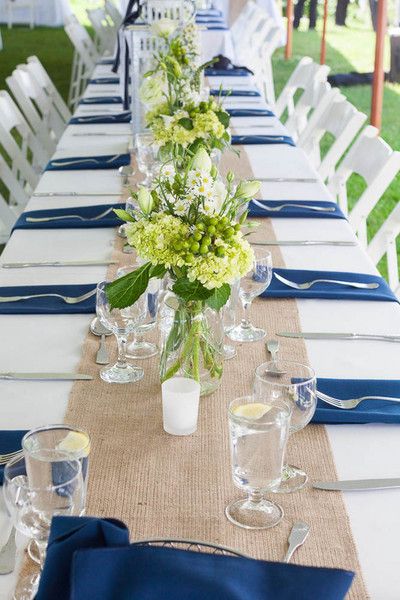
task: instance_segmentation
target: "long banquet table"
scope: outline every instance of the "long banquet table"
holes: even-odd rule
[[[92,315],[73,315],[0,315],[0,371],[76,371]],[[400,572],[398,568],[397,541],[400,537],[399,489],[378,492],[346,493],[344,499],[364,578],[370,596],[376,600],[397,600],[400,595]],[[327,430],[339,479],[399,476],[400,437],[398,425],[328,425]],[[305,342],[309,358],[319,377],[397,379],[400,361],[399,345],[372,341],[322,341],[310,340]],[[115,229],[16,230],[12,235],[1,257],[1,262],[27,260],[63,260],[106,259],[110,257],[115,236]],[[394,302],[315,300],[296,300],[303,331],[355,331],[375,333],[392,333],[400,330],[400,306]],[[317,183],[262,183],[261,197],[266,199],[317,200],[332,201],[331,196],[300,148],[283,145],[255,145],[245,148],[254,176],[273,177],[317,177]],[[1,429],[27,429],[44,424],[63,421],[72,385],[67,382],[20,382],[0,381]],[[376,274],[376,269],[362,248],[357,244],[353,247],[281,247],[286,268],[346,271]],[[127,150],[130,125],[69,125],[60,141],[55,157],[110,154]],[[93,283],[104,278],[106,267],[44,267],[31,269],[0,270],[0,285]],[[36,191],[78,190],[117,193],[121,190],[121,179],[113,170],[99,171],[44,172]],[[347,220],[273,219],[273,226],[277,239],[356,240]],[[26,210],[100,204],[118,201],[111,197],[31,197]],[[260,123],[256,118],[232,118],[233,127],[241,133],[255,133],[244,126]],[[230,98],[225,101],[226,106],[264,106],[262,99]],[[0,598],[8,598],[15,578],[14,574],[0,577]],[[72,135],[86,132],[121,132],[121,138],[102,136],[84,139]],[[268,120],[275,125],[267,133],[285,133],[285,128],[274,116]],[[262,320],[263,305],[259,303],[253,313],[254,322]],[[221,80],[226,88],[235,80],[210,78],[210,83],[216,87]],[[5,537],[5,518],[2,512],[0,524],[0,538]],[[97,66],[94,76],[108,74],[108,67]],[[88,85],[86,97],[100,91],[98,86]],[[88,114],[90,106],[78,107],[76,114]],[[238,347],[239,356],[246,356],[246,344]],[[265,359],[261,342],[259,348],[260,363]],[[115,406],[116,415],[123,414],[122,406]],[[110,95],[117,91],[117,87],[107,86]],[[159,472],[158,477],[168,479],[168,473]],[[116,456],[115,469],[122,468]],[[284,507],[285,496],[278,499]],[[120,110],[122,106],[113,106],[112,110]],[[270,338],[277,332],[268,331]],[[317,529],[310,535],[319,536]]]

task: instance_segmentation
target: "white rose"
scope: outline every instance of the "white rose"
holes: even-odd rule
[[[215,208],[218,212],[221,208],[223,203],[226,198],[227,192],[227,190],[223,182],[217,180],[214,184],[213,190],[214,194],[214,200]]]
[[[147,215],[150,214],[153,207],[153,199],[151,194],[149,190],[145,187],[140,187],[137,196],[138,203],[143,213]]]
[[[256,195],[259,190],[261,186],[260,182],[256,180],[249,181],[244,181],[240,182],[236,190],[236,197],[241,198],[251,198]]]
[[[169,37],[176,29],[178,25],[177,21],[168,18],[164,18],[154,22],[151,27],[153,34],[158,36],[165,37]]]
[[[155,77],[149,77],[145,78],[139,90],[139,95],[140,99],[144,104],[149,105],[155,105],[161,103],[163,99],[163,91],[161,82],[159,78]]]
[[[212,165],[212,162],[210,156],[204,148],[200,147],[196,152],[193,159],[192,166],[193,169],[196,169],[210,173]]]

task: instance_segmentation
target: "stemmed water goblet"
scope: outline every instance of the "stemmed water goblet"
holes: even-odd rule
[[[265,337],[266,333],[263,329],[253,326],[249,320],[249,313],[253,299],[263,293],[270,285],[272,278],[272,258],[271,253],[262,248],[253,248],[254,254],[254,259],[252,269],[240,280],[239,297],[243,305],[244,315],[241,323],[228,332],[228,337],[234,341],[243,342],[250,342],[257,341]]]
[[[225,509],[226,516],[234,524],[247,529],[265,529],[275,526],[283,518],[283,511],[280,506],[266,499],[264,495],[278,485],[281,477],[283,460],[289,429],[291,410],[287,403],[279,401],[269,402],[269,398],[247,396],[236,399],[230,403],[228,411],[229,422],[232,474],[234,484],[248,494],[247,498],[232,501]]]
[[[3,489],[6,507],[16,530],[28,537],[35,540],[39,553],[40,568],[43,567],[47,543],[49,535],[52,517],[56,515],[67,516],[82,514],[85,504],[86,495],[80,462],[67,453],[46,449],[31,453],[29,463],[20,455],[11,460],[5,467]],[[26,577],[19,582],[14,594],[14,600],[31,600],[36,593],[40,577],[40,572]]]
[[[139,171],[145,175],[145,179],[140,184],[145,186],[151,183],[155,168],[158,164],[156,157],[156,151],[154,145],[154,136],[150,133],[137,133],[135,138],[137,161]]]
[[[290,435],[304,428],[311,420],[315,412],[317,403],[316,392],[316,377],[312,368],[297,362],[282,360],[277,360],[264,363],[258,366],[255,372],[254,389],[254,398],[263,398],[267,402],[284,401],[292,407],[292,414],[290,424]],[[281,483],[272,491],[280,493],[292,492],[304,487],[309,477],[302,469],[286,464],[283,468]]]
[[[142,368],[133,365],[127,362],[126,355],[126,346],[128,336],[141,324],[143,324],[146,316],[146,299],[145,295],[140,296],[138,300],[132,305],[122,309],[118,308],[112,308],[109,302],[106,289],[108,282],[104,281],[98,284],[97,288],[96,311],[100,322],[116,336],[118,347],[118,360],[112,367],[106,367],[100,371],[100,377],[105,381],[109,383],[128,383],[137,381],[143,378],[144,372]]]

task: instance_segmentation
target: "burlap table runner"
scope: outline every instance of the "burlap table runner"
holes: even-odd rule
[[[87,514],[105,517],[117,517],[128,525],[133,540],[158,537],[195,539],[227,545],[254,557],[277,561],[282,559],[287,548],[287,539],[293,523],[299,519],[311,525],[311,533],[306,543],[293,557],[293,562],[306,565],[337,567],[356,571],[356,577],[348,598],[364,600],[368,597],[362,578],[355,546],[341,494],[308,489],[291,494],[272,496],[285,510],[284,520],[278,527],[264,531],[249,531],[233,526],[225,517],[224,510],[229,501],[241,494],[232,484],[228,438],[227,405],[231,399],[251,392],[254,368],[266,359],[264,342],[238,345],[238,357],[225,363],[222,385],[214,394],[201,400],[198,431],[189,437],[175,437],[163,432],[161,398],[157,357],[140,362],[145,370],[145,378],[137,384],[113,385],[102,382],[98,376],[99,367],[94,363],[99,340],[89,333],[83,345],[82,358],[76,370],[94,375],[95,380],[89,384],[76,382],[72,388],[65,420],[90,431],[92,442]],[[303,467],[313,480],[336,480],[335,467],[325,427],[318,425],[310,425],[291,437],[288,448],[288,462]],[[252,317],[254,323],[265,328],[271,337],[278,330],[298,330],[300,325],[296,301],[291,299],[259,300],[254,302]],[[238,177],[251,177],[251,167],[243,147],[239,158],[232,152],[225,153],[221,166],[223,170],[232,169]],[[281,354],[290,359],[308,362],[304,342],[286,339],[281,339]],[[272,222],[263,218],[256,238],[274,238]],[[114,255],[123,265],[132,262],[132,257],[121,252],[122,241],[117,239]],[[276,246],[273,251],[274,266],[284,266],[280,250]],[[115,352],[115,341],[108,337],[107,343]]]

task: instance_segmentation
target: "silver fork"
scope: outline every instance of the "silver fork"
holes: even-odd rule
[[[344,400],[335,398],[325,394],[317,390],[316,394],[319,399],[326,403],[336,407],[340,409],[353,409],[357,407],[360,403],[366,400],[379,400],[400,403],[400,398],[391,397],[385,396],[365,396],[353,399],[348,399]]]
[[[370,282],[372,283],[353,282],[340,280],[326,279],[318,279],[307,282],[297,283],[287,279],[276,273],[274,273],[275,277],[280,281],[286,285],[292,288],[300,290],[306,290],[310,288],[317,283],[329,283],[342,285],[352,287],[359,289],[375,289],[379,287],[379,283]]]
[[[11,297],[4,296],[0,296],[0,303],[9,302],[17,302],[23,300],[27,300],[35,298],[41,298],[54,297],[62,299],[65,303],[70,304],[76,304],[82,302],[96,294],[96,288],[86,293],[76,297],[70,297],[55,293],[51,293],[35,294],[23,296],[9,296]]]
[[[22,454],[22,449],[20,449],[20,450],[6,454],[0,455],[0,465],[4,465],[6,464],[12,459]]]
[[[278,212],[285,208],[289,207],[300,208],[311,210],[319,212],[335,212],[335,207],[321,207],[308,205],[297,203],[286,203],[279,206],[274,206],[272,207],[267,204],[261,202],[253,199],[253,203],[262,208],[271,212]]]
[[[110,213],[115,209],[109,208],[98,215],[90,218],[75,214],[38,218],[40,217],[27,217],[26,220],[28,222],[46,222],[50,221],[67,219],[74,218],[84,221],[95,221],[100,219]]]

